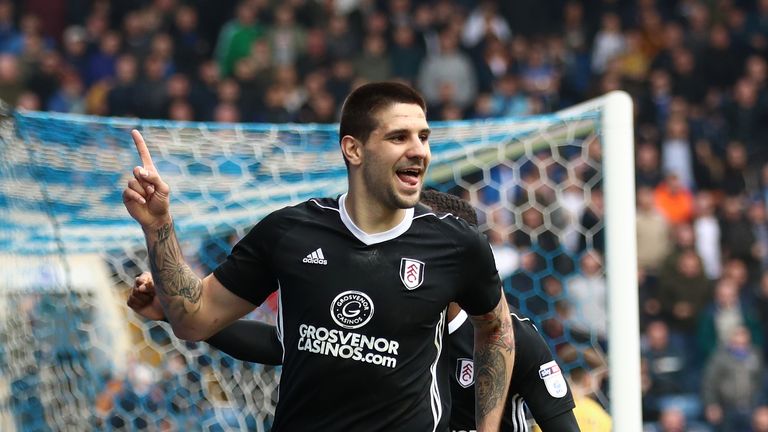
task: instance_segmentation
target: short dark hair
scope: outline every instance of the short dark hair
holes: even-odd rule
[[[475,226],[479,225],[476,211],[469,202],[454,195],[431,189],[422,191],[420,201],[434,210],[443,213],[450,213],[464,220],[470,224]]]
[[[415,90],[409,86],[399,82],[375,82],[362,85],[349,94],[344,103],[342,109],[339,130],[339,140],[348,135],[353,137],[362,142],[366,142],[373,130],[378,126],[375,116],[379,111],[396,103],[418,104],[426,114],[426,105],[422,96]]]

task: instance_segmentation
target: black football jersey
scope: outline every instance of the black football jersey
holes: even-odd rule
[[[516,345],[516,356],[501,428],[505,432],[517,432],[528,431],[525,404],[536,420],[542,422],[573,409],[575,405],[566,381],[547,344],[529,318],[524,317],[518,310],[510,306]],[[474,339],[474,328],[463,311],[449,323],[449,334],[447,338],[445,356],[440,363],[441,373],[450,376],[450,430],[455,431],[475,431],[474,365],[472,358]]]
[[[437,362],[443,348],[447,304],[456,300],[470,315],[491,312],[501,298],[499,281],[490,247],[482,234],[462,220],[451,215],[435,214],[422,205],[407,210],[403,222],[386,232],[370,235],[360,230],[345,211],[343,194],[339,199],[315,199],[274,212],[257,224],[234,248],[226,260],[213,273],[227,289],[256,305],[274,291],[279,291],[278,334],[283,346],[283,366],[273,431],[431,431],[447,429],[447,418],[438,381]]]

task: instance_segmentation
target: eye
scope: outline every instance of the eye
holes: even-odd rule
[[[395,135],[391,137],[391,140],[395,142],[402,142],[406,140],[406,136],[404,135]]]
[[[429,135],[423,134],[424,135],[420,135],[420,137],[419,137],[422,142],[424,142],[428,141],[429,137]]]

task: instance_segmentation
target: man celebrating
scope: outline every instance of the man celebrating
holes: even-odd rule
[[[250,311],[274,291],[279,291],[279,339],[284,348],[281,384],[273,430],[396,430],[433,431],[445,425],[436,368],[443,342],[447,305],[454,300],[470,315],[476,331],[474,351],[478,430],[498,430],[514,359],[514,343],[510,319],[489,246],[478,230],[457,218],[443,218],[416,208],[430,156],[424,100],[412,88],[396,83],[371,83],[358,88],[345,100],[340,126],[340,145],[348,170],[348,192],[337,199],[315,199],[274,212],[258,223],[233,249],[226,261],[202,280],[184,262],[169,208],[170,187],[162,180],[138,131],[132,133],[144,166],[136,168],[122,196],[127,210],[144,229],[157,296],[176,335],[184,340],[204,340]]]

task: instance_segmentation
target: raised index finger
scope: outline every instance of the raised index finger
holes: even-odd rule
[[[140,157],[144,168],[154,168],[154,165],[151,156],[144,140],[142,136],[138,130],[135,129],[130,132]]]

